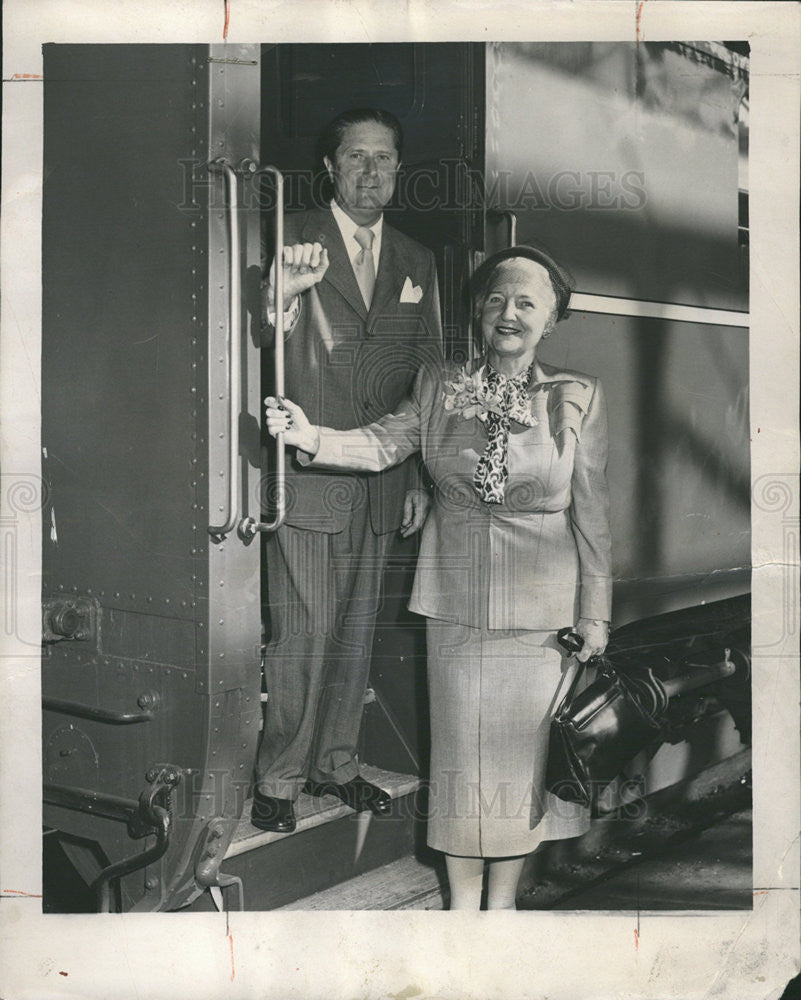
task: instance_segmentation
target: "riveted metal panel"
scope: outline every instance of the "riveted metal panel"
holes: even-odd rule
[[[50,45],[45,47],[43,241],[43,468],[50,506],[44,519],[43,592],[46,608],[84,602],[93,608],[93,627],[88,638],[50,638],[43,651],[44,777],[47,784],[137,800],[155,761],[172,760],[189,770],[203,760],[205,739],[195,688],[195,626],[204,581],[207,462],[203,438],[206,424],[207,214],[204,191],[192,189],[190,166],[206,156],[207,93],[205,48],[194,46],[138,46]],[[143,851],[145,844],[130,837],[124,823],[102,820],[91,809],[66,809],[48,800],[44,823],[99,844],[112,861]],[[133,905],[142,893],[140,876],[130,876],[123,884],[123,908]],[[143,715],[142,704],[154,709],[139,722],[118,725],[109,718]]]
[[[204,54],[208,65],[207,161],[223,160],[237,170],[238,218],[241,239],[232,286],[229,262],[233,247],[229,197],[222,176],[214,170],[206,174],[208,213],[208,356],[206,424],[197,423],[208,457],[208,504],[202,524],[206,543],[196,545],[199,560],[197,597],[198,611],[195,620],[195,690],[203,710],[192,723],[202,732],[203,751],[190,771],[186,771],[175,799],[181,833],[160,863],[148,869],[145,885],[150,887],[135,909],[175,908],[188,904],[215,879],[250,787],[260,720],[260,552],[258,543],[245,543],[235,529],[223,536],[208,534],[209,523],[221,524],[228,499],[229,449],[231,442],[228,378],[232,335],[238,338],[241,363],[233,378],[238,379],[241,404],[239,415],[238,484],[235,499],[237,517],[259,516],[260,415],[259,304],[248,300],[248,289],[258,289],[260,238],[259,210],[250,172],[242,167],[244,161],[259,162],[260,66],[258,46],[211,46]],[[241,322],[237,330],[229,330],[230,296],[239,297]]]
[[[241,327],[232,334],[238,338],[242,365],[238,373],[242,403],[239,418],[239,475],[238,516],[260,516],[259,489],[260,467],[260,362],[258,349],[260,316],[258,301],[248,300],[247,289],[257,289],[260,264],[260,222],[257,179],[243,164],[258,164],[260,152],[260,58],[258,45],[210,47],[209,91],[211,159],[222,159],[237,170],[241,243],[236,288],[231,289],[228,263],[232,239],[229,198],[221,174],[212,174],[209,204],[209,399],[208,432],[210,520],[217,525],[223,519],[227,498],[230,433],[228,423],[229,295],[241,296]],[[208,628],[198,628],[197,660],[208,665],[205,676],[198,672],[198,690],[212,694],[259,682],[260,612],[260,569],[258,540],[245,543],[235,530],[221,538],[210,538],[208,549]]]
[[[205,410],[206,239],[204,206],[188,197],[187,164],[203,155],[202,133],[207,111],[202,49],[183,46],[52,46],[46,46],[43,271],[43,443],[51,509],[45,542],[46,590],[57,593],[97,596],[102,605],[169,617],[194,617],[197,584],[196,549],[205,546],[205,458],[195,427]]]
[[[181,776],[172,794],[173,825],[168,853],[145,870],[122,879],[122,909],[169,909],[203,891],[194,879],[194,856],[210,822],[216,823],[212,836],[230,838],[244,798],[258,739],[260,610],[258,546],[245,546],[235,534],[222,542],[210,543],[209,430],[219,422],[227,400],[209,403],[209,348],[221,350],[217,329],[208,324],[224,315],[228,289],[216,258],[210,274],[217,284],[209,295],[210,239],[216,253],[225,258],[228,221],[213,214],[226,209],[207,163],[231,137],[239,156],[257,150],[259,118],[258,50],[253,67],[253,130],[241,155],[237,144],[248,129],[218,122],[217,114],[242,115],[245,105],[227,75],[243,71],[230,47],[221,55],[228,61],[216,65],[207,46],[47,46],[45,50],[45,192],[43,233],[43,465],[51,508],[46,512],[43,566],[45,607],[92,607],[92,629],[83,638],[49,632],[43,656],[45,779],[50,787],[44,823],[70,835],[98,842],[112,863],[141,854],[147,842],[130,835],[125,824],[97,815],[75,790],[136,802],[161,764],[170,763]],[[258,443],[258,363],[244,350],[243,418]],[[258,239],[248,239],[241,263],[244,277],[248,258],[258,262]],[[243,496],[251,495],[250,472],[243,474]],[[213,572],[217,590],[209,600],[209,574]],[[243,513],[252,512],[252,502],[240,499]]]

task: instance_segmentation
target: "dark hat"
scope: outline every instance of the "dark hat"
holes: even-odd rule
[[[509,247],[490,256],[477,268],[471,279],[470,289],[474,300],[483,296],[498,265],[512,258],[526,258],[544,267],[549,275],[556,298],[556,320],[562,319],[567,311],[571,294],[575,287],[575,282],[569,271],[557,262],[545,251],[529,245],[518,245]]]

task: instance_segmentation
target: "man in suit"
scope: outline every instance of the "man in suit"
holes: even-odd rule
[[[333,793],[352,808],[384,815],[390,810],[390,795],[361,777],[356,752],[383,569],[389,541],[398,529],[407,536],[422,528],[429,504],[412,461],[382,474],[342,474],[305,469],[287,455],[286,523],[266,540],[266,567],[271,629],[265,664],[267,703],[264,733],[257,760],[251,822],[261,829],[290,833],[296,825],[293,804],[302,790],[315,795]],[[360,108],[337,116],[322,138],[323,161],[334,189],[330,205],[286,217],[283,250],[286,392],[315,422],[345,430],[377,420],[403,400],[420,365],[440,355],[441,326],[434,254],[385,223],[382,212],[394,193],[402,146],[401,124],[388,112]],[[263,294],[269,336],[274,318],[274,260]]]

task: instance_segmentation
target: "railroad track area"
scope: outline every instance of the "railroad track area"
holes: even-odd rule
[[[750,752],[746,751],[702,773],[679,789],[668,789],[614,815],[597,818],[589,834],[576,840],[548,844],[531,857],[520,883],[518,910],[588,910],[641,911],[750,909],[753,896]],[[447,878],[439,855],[421,850],[314,895],[293,902],[282,909],[334,910],[365,909],[439,910],[448,908]]]

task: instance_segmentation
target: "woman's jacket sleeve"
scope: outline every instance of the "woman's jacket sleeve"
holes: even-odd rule
[[[594,391],[578,435],[571,486],[570,519],[579,557],[580,577],[579,616],[591,619],[610,620],[612,593],[611,542],[609,519],[609,497],[606,473],[608,442],[606,403],[601,382],[596,379]]]
[[[426,386],[433,376],[426,366],[419,370],[410,392],[393,412],[368,425],[350,430],[340,431],[325,427],[319,427],[320,445],[314,457],[298,451],[299,463],[312,467],[323,467],[354,471],[379,472],[398,464],[421,448],[421,424]]]

